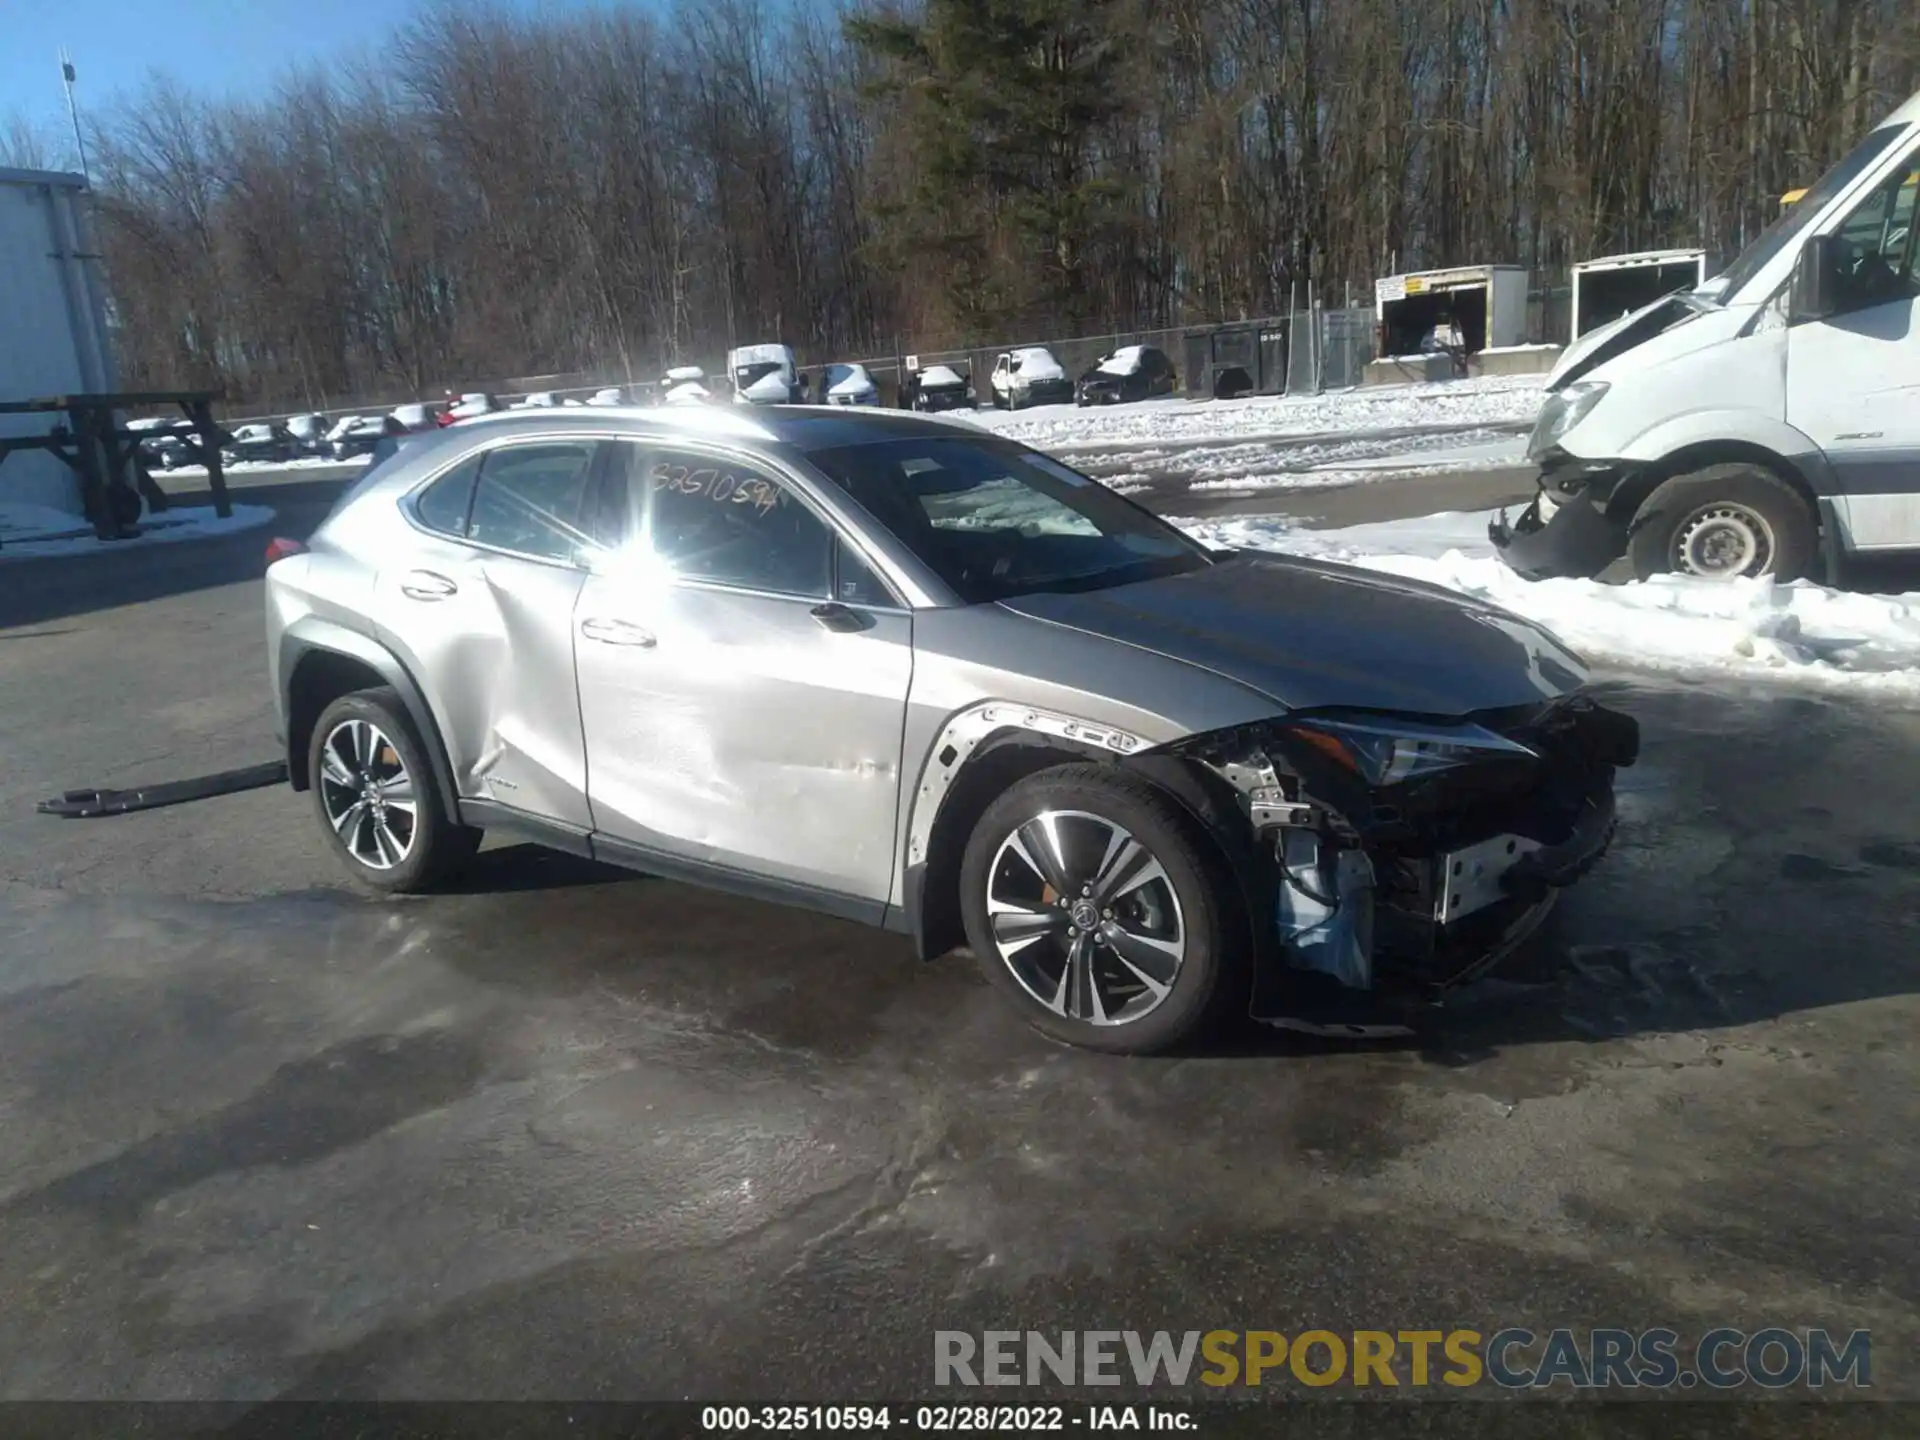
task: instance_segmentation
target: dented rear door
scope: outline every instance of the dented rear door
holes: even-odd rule
[[[585,575],[579,564],[580,518],[598,441],[519,439],[462,461],[406,503],[414,530],[407,553],[393,556],[377,576],[375,609],[384,639],[418,679],[435,714],[459,793],[583,830],[589,826],[584,746],[573,666],[572,617]]]

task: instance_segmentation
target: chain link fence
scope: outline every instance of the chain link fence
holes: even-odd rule
[[[945,364],[965,377],[978,404],[992,405],[991,374],[999,354],[1032,345],[1050,350],[1069,378],[1076,378],[1118,348],[1131,345],[1153,346],[1167,353],[1176,368],[1176,391],[1194,399],[1249,394],[1314,394],[1361,385],[1377,344],[1376,312],[1371,305],[1355,304],[1349,289],[1338,306],[1312,301],[1282,314],[1208,324],[1007,341],[943,350],[908,351],[833,361],[865,365],[886,407],[902,404],[902,386],[913,369]],[[660,397],[658,381],[577,373],[464,385],[463,390],[489,393],[507,405],[530,393],[551,392],[557,400],[585,400],[604,389],[616,389],[627,402],[648,404]],[[1563,267],[1533,271],[1527,305],[1526,337],[1530,343],[1564,343],[1570,323],[1571,290],[1569,272]],[[385,412],[405,397],[328,408],[326,416]],[[716,355],[706,367],[716,394],[726,390],[724,355]],[[819,395],[822,362],[803,365],[813,394]],[[228,425],[274,417],[234,416]]]

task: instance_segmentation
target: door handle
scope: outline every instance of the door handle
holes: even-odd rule
[[[812,607],[810,613],[823,628],[836,633],[848,633],[869,629],[873,622],[870,617],[838,602],[829,601]]]
[[[602,643],[651,649],[657,642],[656,635],[642,627],[623,620],[603,617],[587,617],[580,622],[580,633],[586,638]]]
[[[401,593],[409,598],[424,601],[435,601],[449,597],[457,593],[458,588],[455,581],[431,571],[415,570],[404,576],[400,585]]]

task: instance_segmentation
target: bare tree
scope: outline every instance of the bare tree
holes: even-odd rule
[[[376,58],[295,79],[252,105],[213,105],[162,79],[106,119],[98,139],[101,236],[129,342],[122,368],[138,384],[213,383],[259,406],[330,405],[552,373],[626,379],[745,340],[784,338],[816,360],[969,343],[1052,329],[1130,330],[1275,312],[1305,283],[1327,296],[1391,270],[1476,261],[1521,263],[1549,273],[1588,254],[1687,242],[1728,258],[1868,125],[1920,85],[1920,5],[1904,0],[849,0],[844,15],[726,0],[664,12],[628,8],[536,13],[481,0],[427,10],[400,28]],[[16,118],[0,130],[0,156],[39,165],[64,153],[51,137]]]

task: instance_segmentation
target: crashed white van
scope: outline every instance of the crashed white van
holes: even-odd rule
[[[1920,259],[1914,222],[1920,189],[1920,94],[1866,136],[1714,280],[1641,309],[1576,340],[1552,372],[1528,453],[1541,467],[1540,494],[1510,526],[1504,515],[1491,527],[1494,545],[1513,568],[1529,577],[1594,575],[1624,554],[1640,577],[1675,571],[1710,578],[1819,575],[1836,583],[1845,558],[1855,552],[1920,550]]]

